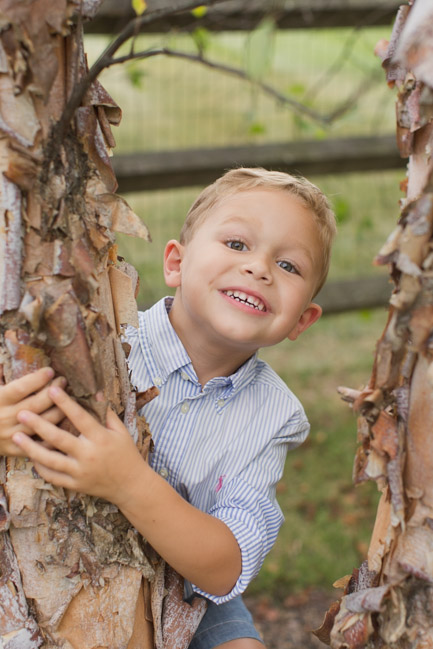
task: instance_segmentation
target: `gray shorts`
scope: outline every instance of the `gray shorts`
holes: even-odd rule
[[[211,649],[222,643],[232,640],[242,638],[253,638],[263,642],[261,637],[254,625],[252,617],[245,605],[240,595],[231,600],[219,605],[209,601],[207,610],[188,648],[189,649]]]

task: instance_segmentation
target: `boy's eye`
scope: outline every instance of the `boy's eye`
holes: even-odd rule
[[[283,260],[277,262],[280,267],[284,270],[290,273],[300,274],[299,273],[299,272],[295,266],[290,262],[285,260]]]
[[[243,242],[239,240],[231,240],[226,243],[227,246],[231,249],[237,251],[243,251],[247,250],[247,247],[244,242]]]

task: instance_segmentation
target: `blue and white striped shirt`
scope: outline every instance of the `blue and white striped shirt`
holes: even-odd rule
[[[223,597],[217,597],[193,586],[193,590],[218,603],[222,603],[242,593],[259,570],[274,542],[284,518],[275,498],[275,487],[282,475],[286,452],[303,442],[310,430],[302,405],[272,369],[255,354],[231,376],[213,378],[202,389],[189,357],[167,317],[172,298],[164,298],[147,311],[139,313],[139,330],[128,327],[127,338],[131,348],[128,360],[133,385],[141,392],[155,384],[160,390],[159,396],[143,407],[140,413],[147,418],[155,442],[149,463],[192,505],[222,520],[231,530],[240,546],[242,557],[242,572],[232,591]]]

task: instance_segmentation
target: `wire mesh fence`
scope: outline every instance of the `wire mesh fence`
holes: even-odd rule
[[[296,30],[275,31],[262,23],[253,33],[235,32],[151,35],[140,36],[136,48],[149,49],[158,45],[193,55],[200,49],[206,59],[245,70],[264,81],[279,93],[315,112],[320,117],[313,119],[301,109],[296,110],[248,82],[191,60],[157,56],[142,62],[136,61],[104,71],[101,81],[123,110],[123,122],[115,134],[117,142],[116,153],[142,152],[242,145],[257,145],[271,142],[310,141],[347,136],[367,136],[393,133],[394,126],[394,94],[386,86],[379,61],[374,55],[374,46],[379,39],[388,37],[391,27]],[[385,171],[381,172],[331,176],[325,175],[312,179],[329,195],[335,207],[341,228],[330,273],[333,278],[352,277],[378,272],[372,265],[372,257],[396,219],[399,194],[398,182],[403,173]],[[154,241],[149,245],[119,237],[120,252],[138,268],[142,279],[139,301],[143,304],[151,303],[165,292],[161,269],[163,248],[167,239],[177,237],[183,218],[200,187],[130,194],[127,198],[149,227]],[[87,45],[90,61],[103,49],[108,37],[88,36]],[[339,116],[332,121],[328,117],[339,110]]]

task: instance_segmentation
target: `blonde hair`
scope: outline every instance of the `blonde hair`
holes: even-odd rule
[[[334,213],[327,198],[319,188],[303,177],[276,171],[270,171],[263,168],[241,168],[231,169],[202,191],[191,206],[180,233],[180,241],[183,245],[189,241],[198,227],[206,218],[209,211],[223,198],[235,193],[259,187],[286,191],[300,199],[306,207],[311,210],[315,218],[322,247],[321,271],[316,288],[315,295],[319,292],[325,282],[329,268],[332,243],[336,233],[336,221]]]

